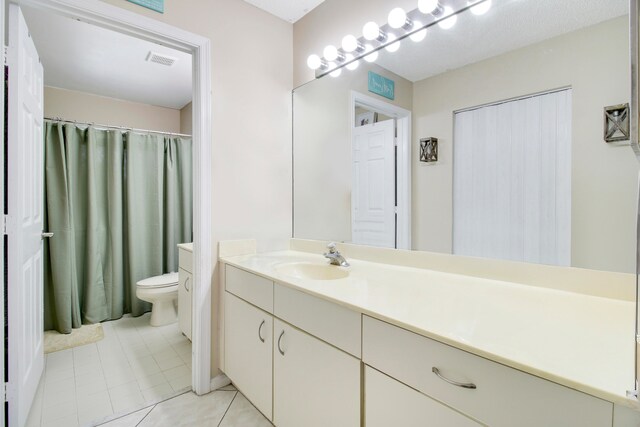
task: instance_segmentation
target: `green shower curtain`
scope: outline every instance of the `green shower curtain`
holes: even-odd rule
[[[67,333],[83,324],[118,318],[127,313],[137,316],[151,309],[150,304],[138,299],[135,294],[136,282],[144,278],[178,270],[177,244],[192,241],[192,142],[188,139],[151,133],[141,134],[127,131],[84,128],[74,124],[46,121],[45,126],[45,219],[48,231],[53,232],[55,237],[45,242],[45,328]]]

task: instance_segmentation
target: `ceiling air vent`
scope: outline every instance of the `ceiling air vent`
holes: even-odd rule
[[[177,60],[177,58],[176,58],[155,52],[150,51],[146,59],[148,62],[152,62],[166,66],[172,66]]]

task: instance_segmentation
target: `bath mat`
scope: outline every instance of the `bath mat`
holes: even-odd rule
[[[94,324],[92,325],[83,325],[78,329],[73,329],[72,334],[61,334],[56,331],[44,331],[44,353],[46,354],[97,342],[104,338],[104,332],[101,324]]]

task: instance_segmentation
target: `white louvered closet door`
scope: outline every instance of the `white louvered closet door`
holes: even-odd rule
[[[455,254],[566,266],[571,265],[571,89],[560,91],[456,113],[454,128],[453,250]]]

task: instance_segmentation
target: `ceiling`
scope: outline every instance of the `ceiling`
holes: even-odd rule
[[[421,42],[415,43],[409,40],[404,40],[398,52],[390,53],[383,51],[376,62],[381,66],[413,82],[514,50],[522,47],[624,15],[628,14],[628,0],[493,0],[493,5],[489,12],[481,16],[476,16],[467,11],[460,15],[457,23],[452,29],[444,30],[436,26],[430,28],[425,39]]]
[[[294,23],[322,3],[325,0],[245,0],[246,2],[270,13],[290,23]]]
[[[192,68],[191,55],[106,29],[37,9],[23,7],[23,12],[43,65],[45,85],[168,108],[180,109],[192,100]],[[150,51],[177,59],[171,67],[147,61]]]

